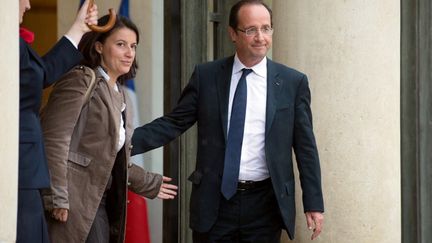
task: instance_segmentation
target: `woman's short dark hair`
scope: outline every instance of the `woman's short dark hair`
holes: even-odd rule
[[[81,64],[88,66],[91,68],[95,68],[101,64],[101,58],[100,54],[96,51],[95,46],[95,42],[100,42],[103,44],[108,37],[115,31],[121,28],[127,28],[135,32],[137,40],[137,45],[139,42],[139,32],[137,26],[128,18],[123,16],[117,15],[116,21],[112,29],[104,33],[93,32],[89,32],[84,35],[81,40],[78,47],[84,58]],[[135,57],[132,65],[129,72],[125,74],[120,76],[117,81],[123,84],[126,81],[135,77],[138,67],[137,62]],[[105,15],[98,20],[98,25],[105,25],[109,19],[109,15]]]
[[[272,11],[269,6],[265,4],[262,0],[243,0],[239,1],[231,8],[229,18],[229,26],[235,30],[237,30],[238,24],[238,13],[242,6],[243,7],[245,5],[261,5],[265,7],[268,11],[270,15],[271,25],[272,27]]]

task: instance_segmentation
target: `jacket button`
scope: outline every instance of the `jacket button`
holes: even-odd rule
[[[133,144],[129,145],[129,150],[132,150],[133,149],[133,145],[131,145]]]
[[[132,163],[128,163],[128,168],[130,168],[134,165]]]
[[[131,186],[131,182],[129,180],[127,183],[128,186]]]
[[[130,202],[130,200],[127,200],[127,204],[131,203]]]

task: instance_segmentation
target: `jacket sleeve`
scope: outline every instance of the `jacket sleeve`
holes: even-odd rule
[[[312,118],[312,114],[310,104],[311,100],[307,77],[304,74],[303,77],[299,84],[295,102],[295,116],[294,139],[293,146],[295,153],[300,176],[300,181],[303,194],[303,204],[305,212],[317,211],[318,212],[324,212],[324,207],[321,183],[321,178],[320,165],[317,147],[313,131]]]
[[[174,109],[169,113],[145,125],[135,129],[132,138],[133,149],[132,150],[132,155],[143,153],[166,144],[179,136],[194,124],[197,119],[197,106],[199,90],[199,82],[198,67],[194,71],[188,84],[184,89],[178,102]]]
[[[46,153],[51,179],[51,189],[49,193],[44,193],[44,202],[47,210],[54,208],[69,208],[67,177],[69,149],[72,135],[76,124],[80,115],[84,101],[84,97],[91,79],[91,74],[82,67],[77,67],[66,74],[58,81],[54,87],[47,104],[44,108],[41,115],[41,120],[45,144]]]
[[[138,166],[132,163],[128,165],[129,180],[128,184],[130,190],[142,196],[153,199],[158,195],[162,182],[162,175],[149,172]]]
[[[42,57],[45,69],[44,87],[50,86],[54,82],[58,80],[62,75],[80,62],[82,58],[82,54],[75,47],[66,37],[62,37],[56,44],[53,48],[52,48]]]

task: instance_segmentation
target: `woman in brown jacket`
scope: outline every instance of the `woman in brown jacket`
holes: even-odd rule
[[[177,187],[167,183],[170,178],[148,172],[130,162],[131,136],[133,131],[131,103],[121,85],[126,80],[134,77],[137,69],[135,53],[139,38],[137,27],[127,18],[118,16],[113,29],[105,33],[90,32],[85,35],[78,46],[84,57],[83,65],[75,68],[57,82],[42,115],[42,127],[44,132],[46,153],[51,176],[51,188],[44,193],[44,204],[47,212],[48,228],[51,242],[58,243],[65,242],[69,243],[82,242],[95,243],[124,242],[127,195],[128,189],[148,198],[172,199],[176,194]],[[98,22],[103,25],[108,21],[109,16],[104,16]],[[92,75],[96,79],[92,87]]]

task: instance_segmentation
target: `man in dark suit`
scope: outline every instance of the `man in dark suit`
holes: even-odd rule
[[[261,0],[241,0],[231,8],[229,34],[236,48],[236,55],[197,66],[177,105],[172,112],[148,124],[136,129],[133,136],[133,154],[142,153],[165,144],[180,135],[196,122],[198,126],[198,145],[196,169],[189,178],[193,185],[190,206],[190,226],[193,231],[193,242],[280,242],[281,229],[286,229],[290,238],[294,238],[295,224],[295,191],[292,153],[293,149],[296,156],[303,194],[303,203],[308,227],[315,230],[311,238],[315,238],[320,234],[323,223],[323,201],[319,159],[312,127],[312,116],[310,106],[310,94],[307,78],[304,74],[270,60],[265,56],[272,43],[272,12]]]
[[[42,58],[30,47],[23,38],[20,38],[20,44],[19,48],[20,54],[20,98],[19,129],[19,155],[18,198],[17,233],[17,243],[27,243],[49,242],[42,201],[39,190],[43,188],[49,188],[50,182],[50,178],[46,161],[39,115],[43,88],[49,86],[63,74],[75,65],[81,60],[81,55],[76,46],[77,46],[83,34],[89,30],[85,23],[93,24],[97,24],[97,8],[95,5],[87,14],[88,1],[86,1],[79,13],[73,25],[64,37]],[[20,0],[19,4],[20,10],[20,25],[22,22],[24,13],[30,9],[30,4],[29,0]]]

